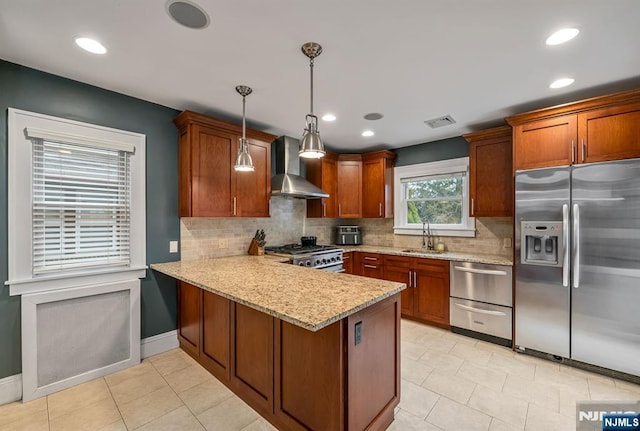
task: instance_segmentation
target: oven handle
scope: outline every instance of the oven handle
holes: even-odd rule
[[[482,314],[497,316],[504,316],[507,314],[506,313],[499,311],[481,309],[464,305],[459,303],[454,303],[454,307],[455,306],[464,310],[477,313]]]
[[[460,271],[465,272],[482,274],[491,275],[507,275],[507,271],[497,270],[487,270],[471,268],[462,267],[458,266],[454,266],[454,269]]]

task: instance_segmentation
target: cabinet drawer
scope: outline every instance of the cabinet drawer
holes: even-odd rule
[[[383,259],[385,267],[390,266],[388,267],[402,268],[406,269],[410,268],[411,264],[412,258],[408,257],[388,255],[384,255]]]
[[[380,264],[382,263],[382,259],[380,254],[374,253],[358,252],[358,256],[359,260],[362,263],[373,264]]]
[[[451,326],[461,328],[495,336],[508,340],[512,340],[512,308],[466,300],[452,297],[450,301],[450,322]]]
[[[449,272],[449,260],[443,260],[424,258],[414,258],[413,267],[416,270],[434,272]]]

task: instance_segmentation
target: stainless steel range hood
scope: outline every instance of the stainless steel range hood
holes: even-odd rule
[[[272,195],[279,195],[305,199],[327,198],[330,195],[300,176],[300,160],[298,155],[299,145],[299,141],[294,138],[286,136],[281,136],[272,143],[272,165],[275,169],[275,174],[271,179],[271,191]]]

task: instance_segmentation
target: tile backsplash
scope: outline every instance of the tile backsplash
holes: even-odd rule
[[[421,236],[407,235],[393,235],[393,219],[326,219],[306,218],[306,200],[296,199],[274,196],[271,200],[271,218],[181,218],[181,260],[192,260],[245,254],[257,229],[265,229],[267,245],[275,245],[299,242],[300,237],[304,235],[317,235],[319,244],[329,244],[334,242],[335,227],[339,225],[358,225],[362,228],[364,244],[405,248],[420,248],[422,240]],[[511,218],[476,218],[476,234],[475,238],[453,237],[434,237],[434,241],[442,240],[448,251],[498,255],[508,257],[512,255],[512,233],[513,227]]]

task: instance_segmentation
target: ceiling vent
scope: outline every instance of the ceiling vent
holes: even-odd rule
[[[445,115],[445,116],[429,120],[424,121],[425,124],[434,129],[450,125],[457,123],[456,122],[452,117],[451,115]]]

